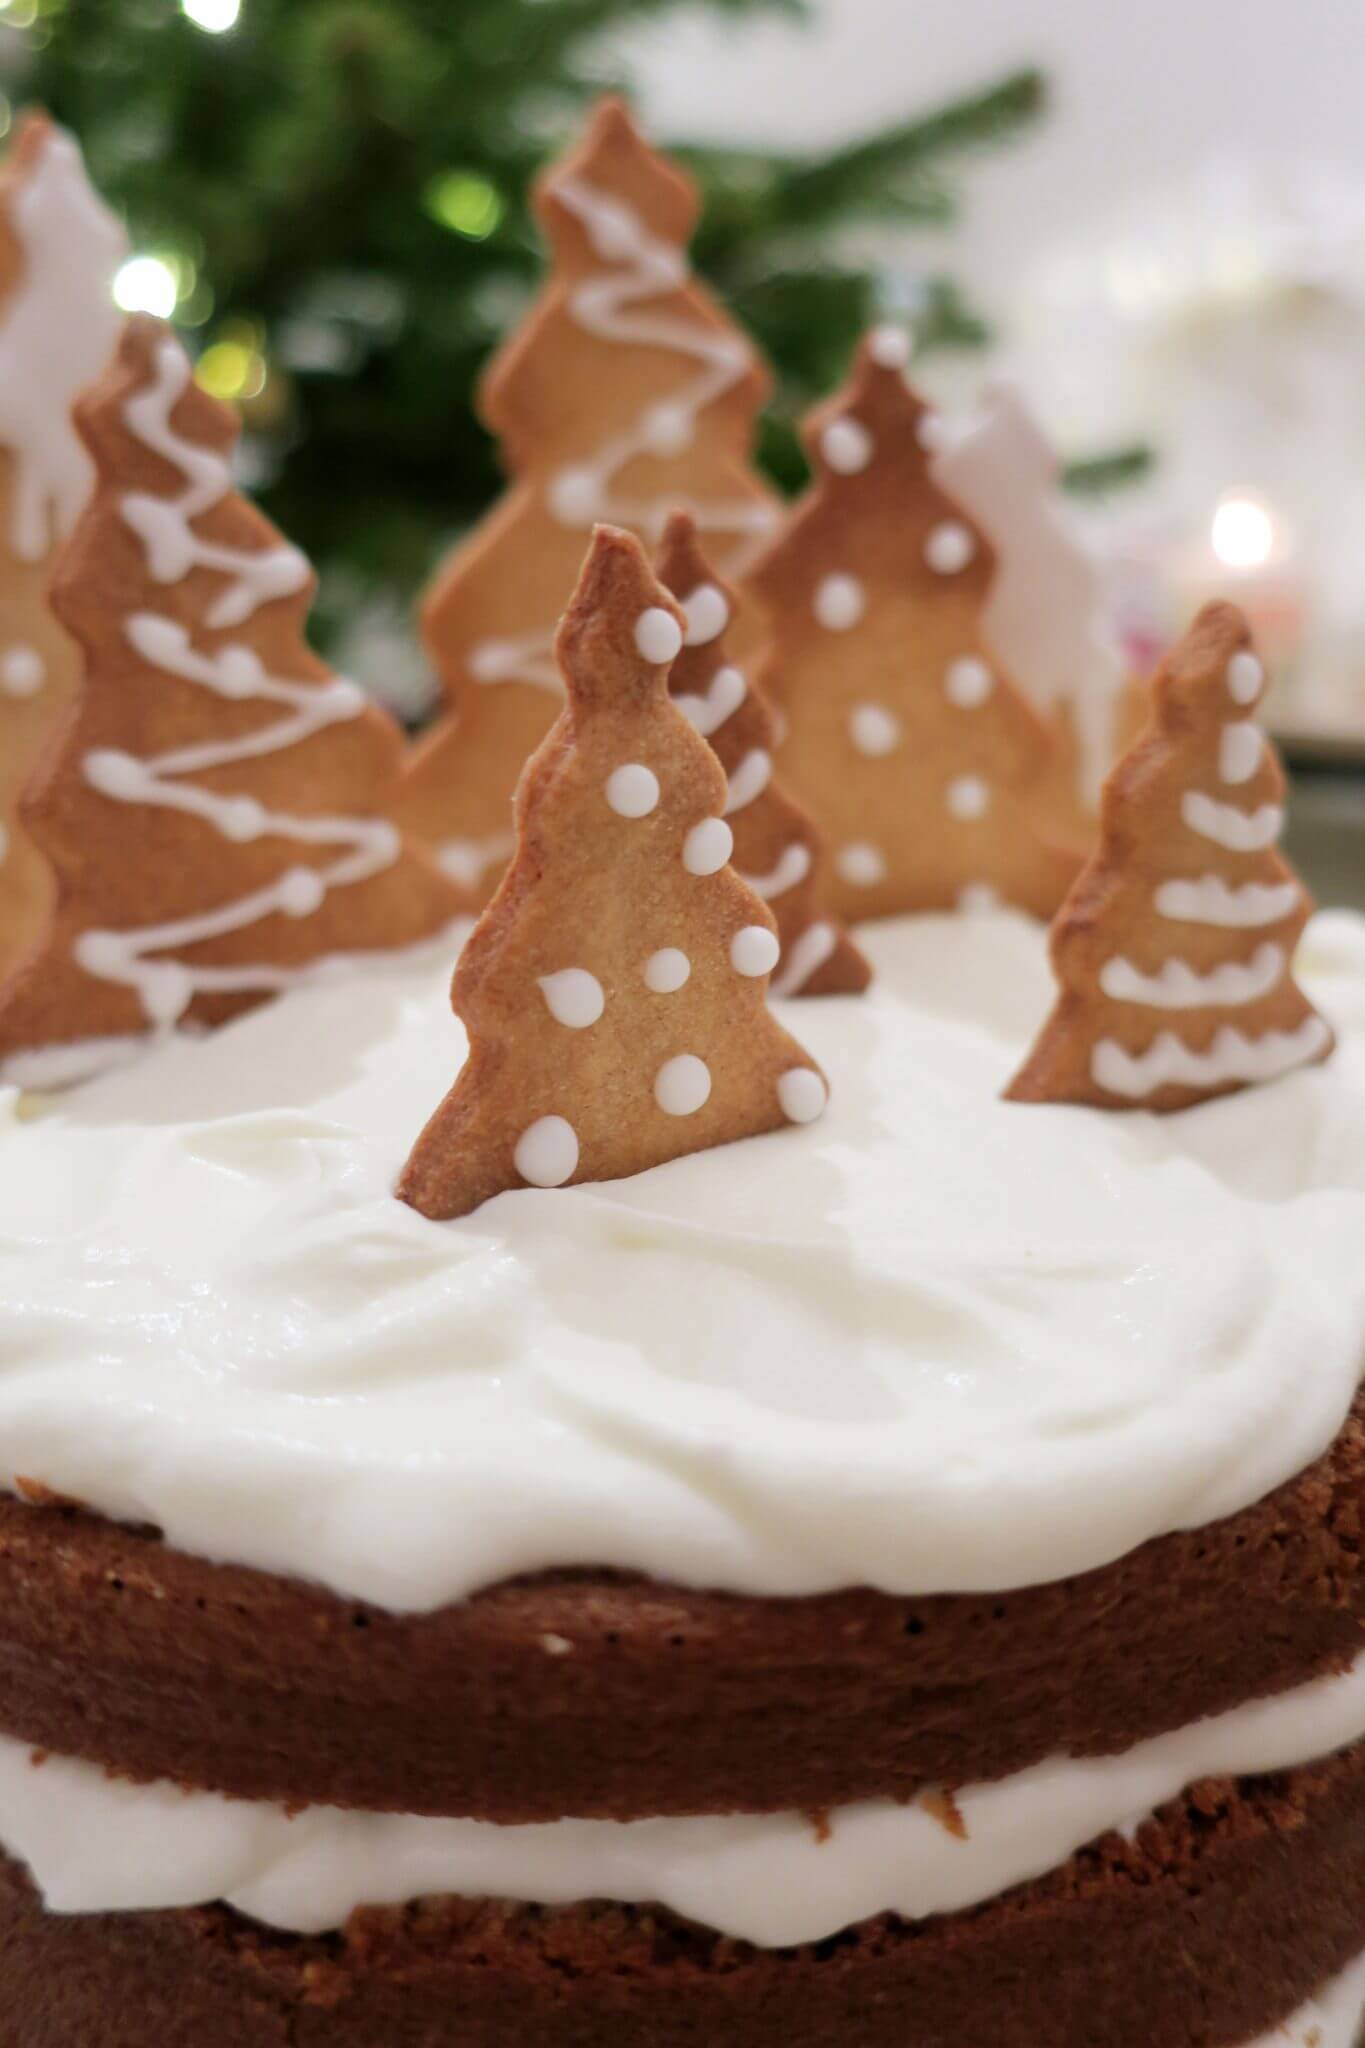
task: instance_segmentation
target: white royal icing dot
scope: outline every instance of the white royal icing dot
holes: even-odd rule
[[[572,1029],[585,1029],[596,1023],[603,1014],[605,999],[601,983],[589,971],[577,968],[567,968],[539,978],[539,985],[550,1013],[558,1022]]]
[[[1255,703],[1261,692],[1265,679],[1263,665],[1254,653],[1243,649],[1233,656],[1227,665],[1226,678],[1229,691],[1236,702],[1244,706]]]
[[[966,775],[950,782],[945,793],[946,806],[953,817],[963,821],[975,821],[984,815],[990,804],[989,786],[978,776]]]
[[[849,718],[849,731],[852,744],[858,752],[870,757],[882,757],[893,751],[901,739],[902,727],[899,719],[884,706],[874,703],[866,703],[855,707]]]
[[[722,818],[706,818],[691,829],[684,842],[683,863],[689,873],[700,876],[712,875],[727,863],[733,850],[733,835],[731,829]]]
[[[682,603],[687,623],[684,638],[686,646],[696,646],[707,644],[716,639],[725,629],[729,621],[729,608],[723,593],[715,584],[704,584],[697,587]]]
[[[917,440],[921,448],[930,453],[937,453],[945,447],[948,439],[947,427],[941,415],[931,410],[925,410],[920,416],[915,429]]]
[[[313,869],[298,867],[287,871],[280,879],[279,906],[286,915],[299,918],[311,915],[321,907],[326,893],[325,883]]]
[[[910,344],[908,335],[901,329],[888,324],[876,327],[869,336],[868,347],[872,359],[881,367],[892,369],[904,369],[910,360]]]
[[[570,468],[563,469],[549,481],[547,500],[552,516],[560,523],[572,527],[590,525],[600,512],[602,501],[601,485],[595,473],[588,468]]]
[[[840,876],[853,887],[873,887],[885,878],[887,871],[886,859],[875,846],[865,842],[855,842],[840,848],[836,857],[836,866]]]
[[[683,633],[675,617],[660,606],[647,608],[637,619],[634,632],[637,649],[646,661],[656,665],[665,665],[672,662],[683,644]]]
[[[17,644],[6,650],[0,661],[0,690],[14,698],[27,698],[39,693],[46,679],[46,668],[43,658],[37,649],[25,644]]]
[[[522,1179],[532,1186],[548,1188],[561,1186],[571,1178],[579,1162],[579,1143],[572,1125],[559,1115],[541,1117],[523,1132],[514,1150],[514,1163]]]
[[[985,662],[974,656],[964,656],[955,660],[949,665],[945,678],[945,692],[950,702],[960,708],[976,708],[988,699],[994,687],[994,677]]]
[[[263,805],[254,798],[244,796],[229,799],[218,814],[218,823],[224,835],[235,842],[245,842],[260,836],[265,827],[267,814]]]
[[[789,1120],[798,1124],[807,1124],[819,1119],[827,1106],[828,1092],[822,1077],[811,1068],[794,1067],[782,1074],[778,1082],[779,1105]]]
[[[649,957],[644,967],[644,981],[651,992],[662,994],[674,993],[685,985],[691,973],[691,963],[686,953],[678,948],[671,947],[658,950]]]
[[[820,442],[821,453],[830,468],[839,474],[855,474],[868,467],[873,451],[872,437],[863,423],[848,415],[829,422],[823,431]]]
[[[677,456],[691,445],[694,435],[692,418],[686,407],[662,401],[652,407],[644,416],[641,427],[641,436],[649,452],[660,457]]]
[[[927,565],[937,573],[947,575],[957,573],[969,564],[976,551],[975,541],[969,529],[959,522],[950,520],[939,523],[927,535],[924,552]]]
[[[166,1025],[173,1024],[182,1016],[192,1000],[194,989],[192,977],[186,969],[174,962],[147,964],[140,979],[139,993],[146,1013],[151,1022]]]
[[[865,611],[865,594],[861,582],[850,574],[837,573],[824,577],[817,588],[814,600],[814,614],[820,625],[831,631],[846,631],[857,625]]]
[[[1219,768],[1221,779],[1226,783],[1236,785],[1250,780],[1261,766],[1264,750],[1263,736],[1259,725],[1249,721],[1234,721],[1224,726],[1220,737]]]
[[[650,814],[658,804],[660,792],[658,780],[651,769],[639,763],[626,763],[614,770],[606,782],[606,796],[611,809],[627,819],[638,819]]]
[[[735,934],[730,947],[730,961],[736,972],[746,977],[755,977],[770,973],[776,965],[780,954],[780,946],[776,935],[763,926],[751,925],[742,928]]]
[[[675,1116],[688,1116],[699,1110],[709,1098],[712,1085],[710,1072],[705,1062],[694,1054],[683,1054],[666,1061],[656,1074],[654,1088],[656,1102],[665,1113]]]

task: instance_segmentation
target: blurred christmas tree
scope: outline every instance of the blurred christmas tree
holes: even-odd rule
[[[407,599],[444,542],[500,488],[493,447],[469,408],[476,371],[538,283],[542,257],[524,202],[533,171],[567,138],[591,96],[611,84],[610,33],[664,12],[672,0],[0,0],[0,63],[12,98],[39,100],[82,138],[95,179],[127,216],[141,260],[123,284],[127,302],[174,314],[198,356],[201,382],[244,407],[257,469],[248,479],[270,515],[323,570],[322,626],[353,620],[382,591]],[[767,348],[780,372],[777,400],[763,430],[762,460],[787,488],[804,474],[790,422],[842,375],[856,334],[882,310],[911,316],[922,349],[980,344],[985,330],[944,273],[916,279],[912,300],[886,308],[880,272],[841,253],[842,231],[857,224],[951,227],[957,207],[948,173],[964,153],[1008,140],[1040,114],[1044,88],[1027,72],[827,156],[800,159],[748,150],[682,150],[707,199],[697,264]],[[709,0],[729,13],[802,12],[802,0]]]

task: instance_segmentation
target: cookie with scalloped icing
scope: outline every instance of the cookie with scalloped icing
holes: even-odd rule
[[[424,603],[424,638],[445,690],[446,712],[414,748],[405,767],[396,816],[486,902],[512,849],[512,794],[524,763],[556,718],[564,700],[553,648],[556,623],[574,588],[592,526],[601,519],[633,531],[654,548],[673,508],[691,509],[718,569],[735,576],[779,519],[777,502],[748,461],[755,419],[767,395],[769,375],[756,350],[690,272],[686,250],[700,204],[690,179],[646,142],[621,100],[604,99],[579,143],[538,180],[534,206],[551,254],[551,275],[526,320],[496,356],[482,386],[479,411],[499,442],[511,479],[507,492],[439,570]]]
[[[183,348],[164,324],[142,316],[127,323],[111,368],[77,406],[77,423],[94,468],[94,492],[57,560],[50,601],[82,655],[75,714],[24,797],[24,822],[56,875],[56,905],[35,947],[0,991],[0,1069],[7,1079],[39,1087],[81,1077],[174,1030],[211,1027],[313,974],[343,972],[347,958],[412,945],[449,931],[469,905],[456,886],[384,814],[402,748],[395,723],[309,651],[304,628],[315,582],[307,562],[233,486],[229,459],[240,429],[236,416],[197,386]]]
[[[831,849],[831,908],[847,921],[1005,901],[1050,918],[1078,870],[1083,853],[1038,825],[1035,800],[1054,758],[1051,734],[987,644],[982,622],[996,579],[996,558],[983,533],[933,478],[940,423],[907,381],[908,344],[902,332],[882,327],[863,341],[849,384],[808,418],[803,429],[815,472],[813,484],[748,580],[769,610],[772,633],[757,676],[786,721],[780,759],[785,783],[823,827]]]
[[[733,864],[744,879],[767,903],[775,916],[782,953],[771,986],[775,996],[859,993],[867,987],[872,973],[863,954],[823,903],[826,847],[813,818],[786,793],[773,763],[778,733],[773,710],[749,673],[731,657],[727,639],[737,611],[735,591],[710,568],[690,514],[678,513],[670,520],[656,565],[660,578],[682,606],[686,621],[684,643],[670,674],[671,695],[715,750],[729,781],[725,813],[734,836]]]
[[[461,1217],[500,1192],[630,1176],[681,1155],[811,1121],[825,1109],[827,1085],[815,1064],[767,1007],[768,983],[780,950],[772,913],[731,868],[726,777],[712,749],[669,695],[668,673],[683,644],[686,617],[653,573],[639,541],[619,529],[598,527],[555,645],[567,692],[566,706],[522,775],[516,802],[517,852],[456,966],[451,1000],[470,1038],[467,1061],[412,1150],[398,1186],[401,1197],[433,1219]]]
[[[27,778],[71,706],[79,672],[78,652],[47,604],[47,588],[55,547],[72,528],[92,485],[91,463],[70,416],[74,400],[103,371],[116,345],[121,320],[112,298],[113,278],[127,248],[124,230],[90,186],[76,142],[36,111],[21,118],[0,174],[0,975],[34,944],[53,905],[53,876],[19,815],[19,798]]]
[[[1334,1035],[1293,978],[1294,951],[1313,907],[1306,888],[1278,850],[1286,785],[1277,760],[1254,715],[1266,682],[1245,618],[1234,605],[1219,603],[1207,606],[1158,672],[1152,688],[1153,722],[1116,768],[1103,790],[1100,845],[1053,925],[1051,949],[1060,998],[1008,1094],[1016,1101],[1084,1103],[1111,1109],[1179,1110],[1327,1058]]]

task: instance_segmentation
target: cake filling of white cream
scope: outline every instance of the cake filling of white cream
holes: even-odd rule
[[[632,1568],[668,1580],[775,1596],[867,1584],[901,1595],[1017,1587],[1100,1566],[1161,1532],[1208,1523],[1251,1504],[1326,1450],[1354,1398],[1365,1352],[1365,919],[1328,913],[1312,925],[1299,972],[1343,1040],[1330,1062],[1175,1117],[1015,1105],[999,1097],[1053,999],[1041,928],[1008,912],[896,920],[865,932],[877,979],[869,994],[782,1006],[833,1085],[822,1121],[689,1157],[620,1183],[507,1193],[457,1223],[431,1223],[391,1193],[407,1149],[454,1076],[465,1042],[448,1004],[449,964],[395,967],[293,992],[199,1042],[173,1044],[49,1103],[0,1092],[0,1485],[22,1474],[201,1555],[299,1575],[396,1610],[426,1610],[512,1574],[574,1564]],[[641,929],[641,970],[664,935]]]
[[[969,1908],[1060,1865],[1084,1845],[1115,1829],[1132,1834],[1151,1813],[1201,1777],[1250,1775],[1289,1768],[1335,1752],[1365,1736],[1365,1659],[1350,1670],[1215,1716],[1108,1758],[1056,1758],[1006,1779],[907,1804],[879,1800],[833,1809],[820,1829],[796,1813],[613,1821],[571,1819],[519,1826],[313,1807],[297,1812],[166,1784],[132,1785],[86,1763],[51,1755],[38,1762],[29,1746],[0,1737],[0,1844],[29,1866],[50,1911],[71,1912],[181,1907],[222,1899],[266,1925],[305,1933],[337,1928],[357,1906],[398,1904],[426,1895],[483,1896],[555,1905],[587,1899],[659,1904],[725,1935],[773,1948],[818,1940],[884,1911],[915,1918]]]

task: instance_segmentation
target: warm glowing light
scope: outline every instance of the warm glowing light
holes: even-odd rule
[[[156,256],[143,255],[132,257],[121,266],[115,277],[113,289],[115,303],[127,313],[145,312],[167,319],[174,313],[179,295],[178,282],[174,271],[168,263]]]
[[[443,226],[471,240],[485,240],[498,226],[504,211],[504,203],[496,188],[484,177],[473,172],[447,171],[433,179],[425,195],[426,210]]]
[[[1256,499],[1240,495],[1229,495],[1219,503],[1212,522],[1211,545],[1217,560],[1228,568],[1248,570],[1264,566],[1275,552],[1275,524],[1268,509]]]
[[[220,34],[232,29],[240,16],[242,0],[181,0],[182,11],[189,21],[207,33]]]
[[[195,370],[196,382],[214,397],[231,402],[244,402],[259,397],[268,380],[267,365],[259,350],[239,340],[225,339],[212,344],[200,357]]]

